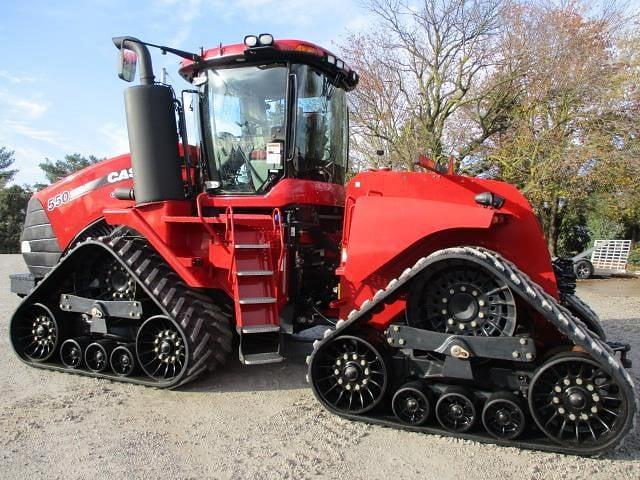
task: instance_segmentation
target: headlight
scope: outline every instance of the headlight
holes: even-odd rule
[[[246,35],[244,39],[244,43],[246,47],[251,48],[252,48],[258,45],[258,37],[254,35]]]
[[[269,46],[273,44],[274,40],[273,36],[270,34],[264,33],[259,35],[258,40],[260,45],[263,46]]]

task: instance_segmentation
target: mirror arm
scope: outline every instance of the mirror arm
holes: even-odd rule
[[[113,37],[112,40],[115,46],[120,50],[124,48],[130,49],[134,51],[140,60],[140,83],[143,85],[152,85],[155,81],[155,77],[153,70],[150,53],[148,49],[143,42],[134,37],[124,36],[122,37]]]

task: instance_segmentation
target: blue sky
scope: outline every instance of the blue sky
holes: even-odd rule
[[[104,0],[26,1],[4,0],[0,22],[0,145],[15,151],[18,174],[14,182],[21,184],[42,181],[43,177],[37,165],[46,157],[56,160],[68,153],[93,154],[97,156],[111,156],[128,151],[122,91],[128,86],[116,77],[117,52],[111,41],[111,36],[132,35],[148,41],[196,51],[200,46],[212,47],[221,43],[238,43],[247,34],[268,32],[279,38],[301,38],[318,43],[330,49],[344,38],[347,30],[364,28],[367,24],[366,12],[353,0],[323,0],[319,2],[304,0],[239,0],[228,2],[213,0],[171,0],[137,1]],[[190,87],[177,74],[178,58],[153,52],[156,75],[166,66],[169,79],[178,90]]]

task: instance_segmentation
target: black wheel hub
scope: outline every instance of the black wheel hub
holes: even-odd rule
[[[458,292],[453,294],[448,303],[448,310],[455,320],[462,322],[468,322],[476,318],[480,308],[478,304],[477,298],[470,294],[462,292]],[[477,293],[474,289],[473,291]]]
[[[431,330],[462,335],[491,336],[512,336],[516,326],[516,309],[513,294],[504,282],[476,265],[459,263],[446,263],[438,269],[431,272],[431,276],[420,278],[410,292],[408,308],[408,318],[410,325]]]
[[[107,296],[116,299],[125,299],[130,300],[135,297],[136,283],[134,279],[125,268],[117,262],[113,262],[105,272],[104,284]]]
[[[180,360],[184,355],[184,348],[182,340],[179,338],[179,334],[177,331],[169,329],[158,333],[154,341],[155,346],[154,351],[158,360],[167,363],[174,364]]]
[[[363,338],[346,336],[340,337],[328,343],[314,355],[310,370],[310,378],[314,391],[320,400],[333,410],[349,413],[362,413],[369,410],[378,404],[384,396],[387,384],[387,370],[383,358],[377,349]]]

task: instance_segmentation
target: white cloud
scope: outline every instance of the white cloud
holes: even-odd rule
[[[4,79],[11,83],[15,84],[20,83],[34,83],[38,80],[33,77],[21,76],[17,76],[8,72],[4,70],[0,70],[0,78]]]
[[[36,128],[25,122],[11,119],[4,119],[2,122],[2,128],[6,129],[9,133],[17,134],[27,138],[41,142],[60,148],[65,148],[68,146],[58,132],[46,129]]]
[[[47,111],[50,105],[48,102],[36,99],[28,99],[24,98],[18,94],[10,92],[6,90],[0,90],[0,102],[11,110],[10,114],[19,115],[22,119],[23,115],[32,118],[39,118]]]

